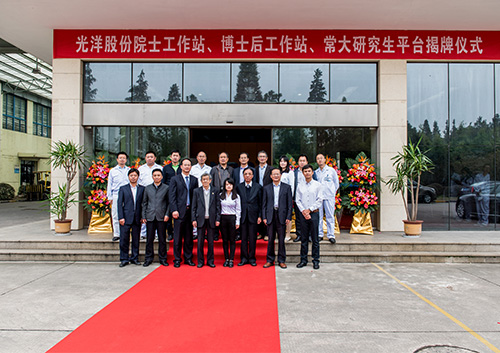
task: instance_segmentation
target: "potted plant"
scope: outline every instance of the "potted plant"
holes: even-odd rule
[[[394,194],[400,193],[402,197],[407,217],[407,219],[403,220],[405,233],[408,236],[419,236],[421,233],[423,221],[417,220],[418,208],[418,202],[420,187],[421,174],[424,172],[429,172],[433,169],[434,165],[431,159],[426,156],[426,151],[422,152],[419,146],[422,138],[414,145],[410,139],[408,144],[403,147],[402,151],[392,158],[396,174],[397,175],[384,182]],[[411,201],[411,213],[408,207],[408,201]]]
[[[55,230],[58,234],[70,232],[72,219],[67,219],[67,210],[71,203],[77,203],[78,201],[74,199],[74,195],[80,191],[71,191],[71,184],[77,173],[84,165],[86,160],[85,155],[85,149],[71,141],[66,142],[59,141],[53,144],[50,154],[52,168],[63,168],[66,173],[66,183],[60,185],[58,191],[49,199],[50,205],[50,212],[56,216],[55,225]]]

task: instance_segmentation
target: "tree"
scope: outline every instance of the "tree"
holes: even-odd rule
[[[309,102],[324,102],[326,101],[325,97],[327,94],[324,84],[321,77],[322,77],[322,72],[319,68],[314,71],[313,79],[310,86],[310,91],[309,96],[307,100]]]
[[[198,102],[198,101],[197,97],[193,94],[188,95],[190,96],[186,96],[186,101],[189,102]]]
[[[181,101],[181,95],[179,89],[179,87],[175,82],[170,88],[167,101]]]
[[[234,102],[247,102],[262,101],[263,99],[261,89],[259,83],[260,78],[256,63],[241,63],[239,67],[239,72],[237,76],[237,83],[236,94],[234,98]]]
[[[126,101],[139,102],[146,102],[150,101],[151,97],[147,95],[148,83],[147,79],[146,81],[145,79],[145,75],[144,70],[141,70],[141,71],[136,82],[136,84],[131,87],[128,92],[131,93],[131,97],[126,97],[125,99]]]
[[[277,93],[273,91],[275,90],[271,90],[264,94],[263,101],[266,102],[279,102],[282,95],[281,93]]]
[[[84,89],[84,99],[86,102],[90,102],[95,101],[95,98],[97,94],[97,88],[92,88],[93,84],[96,82],[96,78],[93,76],[92,71],[90,65],[86,65],[85,68]]]

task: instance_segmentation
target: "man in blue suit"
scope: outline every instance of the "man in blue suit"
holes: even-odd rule
[[[173,177],[170,183],[170,210],[174,219],[174,267],[180,267],[182,249],[184,252],[184,262],[190,266],[196,266],[192,260],[193,240],[193,225],[191,221],[191,208],[193,197],[193,192],[198,186],[198,179],[190,174],[191,166],[191,160],[188,158],[183,158],[180,166],[182,173]]]
[[[124,267],[130,263],[140,265],[138,259],[142,212],[142,204],[145,186],[138,185],[139,171],[133,168],[128,171],[129,184],[121,186],[118,193],[117,211],[120,228],[120,267]],[[132,256],[129,258],[130,233],[132,233]]]
[[[272,183],[265,186],[263,190],[262,213],[263,223],[268,227],[268,238],[267,261],[263,267],[266,268],[273,266],[275,259],[275,249],[274,245],[276,232],[278,235],[278,261],[279,265],[282,269],[286,269],[286,259],[285,240],[286,226],[291,222],[293,205],[292,198],[291,186],[285,183],[281,183],[281,174],[278,168],[271,171]]]

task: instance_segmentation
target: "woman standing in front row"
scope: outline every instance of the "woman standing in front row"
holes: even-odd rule
[[[281,173],[281,182],[285,183],[291,186],[292,190],[292,199],[294,195],[295,181],[295,175],[293,169],[292,170],[289,159],[285,154],[279,158],[279,169]],[[286,235],[285,240],[287,241],[291,240],[291,234],[292,222],[289,222],[286,228]]]
[[[220,229],[222,236],[224,254],[225,258],[224,267],[234,267],[234,259],[236,244],[235,240],[236,236],[236,231],[239,227],[241,214],[241,203],[240,198],[234,190],[235,183],[232,178],[229,178],[224,181],[224,187],[220,197],[221,209],[221,214]]]

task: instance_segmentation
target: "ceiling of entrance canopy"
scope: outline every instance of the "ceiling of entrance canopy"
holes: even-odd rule
[[[128,0],[94,0],[78,1],[56,0],[2,0],[0,15],[0,36],[22,50],[51,63],[52,57],[52,29],[352,29],[465,30],[499,30],[500,1],[496,0],[405,0],[353,0],[349,1],[341,0],[256,0],[250,1],[232,0],[144,0],[139,2]]]

